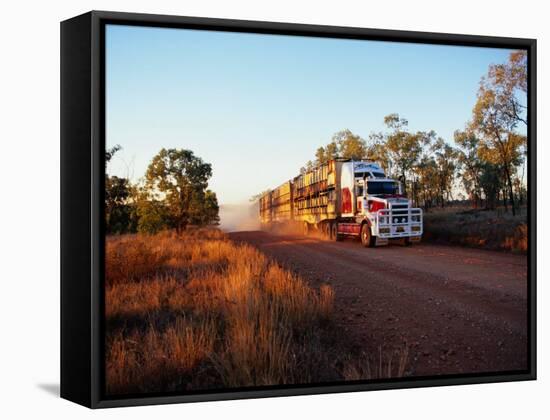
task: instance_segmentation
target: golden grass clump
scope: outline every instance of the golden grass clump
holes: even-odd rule
[[[179,317],[163,331],[151,327],[147,328],[142,332],[136,329],[129,332],[122,330],[109,337],[106,362],[107,382],[107,388],[109,393],[133,393],[146,392],[157,389],[167,391],[176,390],[183,380],[199,362],[207,358],[212,351],[216,335],[215,322],[205,318],[200,324],[195,326],[183,317]]]
[[[334,326],[330,323],[335,292],[326,284],[317,291],[308,286],[302,279],[277,265],[253,247],[229,241],[219,230],[197,230],[178,235],[170,232],[152,236],[132,235],[107,238],[106,263],[105,313],[107,329],[106,342],[106,386],[108,394],[125,394],[137,392],[163,392],[176,390],[285,384],[344,379],[339,360],[344,352],[334,345]]]
[[[528,229],[527,224],[523,223],[516,227],[511,235],[506,237],[502,246],[505,250],[517,251],[521,252],[526,253],[528,249]]]
[[[106,273],[106,284],[111,285],[139,280],[155,273],[158,267],[162,265],[167,257],[163,252],[163,247],[155,246],[149,241],[147,236],[135,235],[127,235],[126,237],[106,241],[105,265]]]

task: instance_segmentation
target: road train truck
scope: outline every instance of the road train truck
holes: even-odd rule
[[[403,239],[407,245],[420,241],[423,231],[423,216],[421,208],[412,208],[412,202],[402,193],[402,186],[399,181],[387,177],[381,167],[373,162],[344,159],[334,159],[306,171],[276,188],[263,194],[259,200],[260,221],[263,229],[271,230],[279,226],[299,226],[305,236],[316,230],[331,240],[339,241],[347,236],[359,237],[363,245],[371,247],[388,244],[389,239]]]

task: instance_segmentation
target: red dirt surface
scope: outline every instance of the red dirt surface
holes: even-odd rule
[[[423,376],[524,370],[528,368],[527,271],[527,260],[526,256],[448,246],[422,244],[406,247],[399,244],[376,248],[364,248],[357,241],[330,242],[315,238],[285,235],[275,235],[258,231],[229,233],[232,240],[251,244],[309,282],[314,288],[327,283],[335,290],[335,323],[346,332],[356,349],[369,354],[390,353],[408,347],[407,376]]]

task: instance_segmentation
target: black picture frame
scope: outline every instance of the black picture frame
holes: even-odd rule
[[[536,380],[536,90],[536,39],[526,39],[312,25],[97,11],[93,11],[61,22],[61,397],[91,408],[96,408],[312,394],[514,381]],[[104,32],[106,24],[117,24],[177,28],[188,28],[215,31],[294,35],[318,37],[486,47],[523,49],[528,51],[528,207],[528,307],[529,367],[527,371],[398,379],[298,386],[270,387],[221,391],[196,392],[183,395],[154,395],[108,398],[103,393],[103,280],[104,255],[103,202],[105,167],[105,59]]]

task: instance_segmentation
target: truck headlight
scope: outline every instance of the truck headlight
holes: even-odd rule
[[[391,233],[390,232],[390,228],[386,227],[381,227],[383,228],[379,228],[379,232],[385,234]]]
[[[412,226],[411,229],[413,231],[420,231],[420,226]]]

